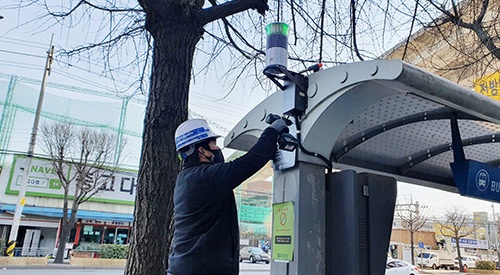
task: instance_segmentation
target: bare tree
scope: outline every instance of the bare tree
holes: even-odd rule
[[[427,215],[422,210],[420,204],[417,202],[414,203],[413,202],[406,204],[398,204],[396,213],[400,220],[402,225],[410,234],[411,259],[412,264],[415,265],[414,240],[414,234],[424,227],[428,219]]]
[[[461,255],[460,246],[460,239],[465,237],[470,236],[476,231],[477,226],[471,218],[466,215],[465,209],[454,206],[454,207],[448,210],[447,211],[444,216],[444,223],[438,223],[441,235],[448,237],[455,241],[456,246],[460,272],[464,272]]]
[[[42,147],[43,151],[49,155],[54,169],[60,181],[64,192],[63,205],[63,214],[60,233],[58,240],[58,248],[55,260],[55,263],[63,263],[64,249],[70,233],[75,224],[79,206],[87,201],[99,192],[106,188],[106,184],[110,181],[117,167],[109,167],[113,160],[116,147],[116,135],[102,131],[98,131],[88,128],[76,128],[70,124],[60,123],[52,123],[41,126],[41,133]],[[125,141],[118,147],[121,151]]]
[[[415,15],[414,20],[423,27],[417,32],[409,34],[407,40],[387,55],[387,57],[403,59],[437,73],[453,81],[471,83],[478,78],[500,69],[499,28],[497,23],[500,18],[498,11],[499,1],[480,0],[452,1],[427,0],[418,2],[414,9]]]

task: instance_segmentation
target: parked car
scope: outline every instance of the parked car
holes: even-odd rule
[[[387,260],[386,269],[386,275],[418,275],[418,267],[403,261],[395,259],[389,259]]]
[[[462,256],[462,265],[467,268],[476,268],[476,262],[482,260],[478,257],[474,256]],[[455,268],[459,269],[459,262],[458,258],[459,257],[455,258],[454,263]]]
[[[269,255],[265,252],[259,247],[245,247],[240,250],[240,262],[244,261],[242,260],[247,260],[253,263],[260,262],[264,262],[269,265],[270,259]]]

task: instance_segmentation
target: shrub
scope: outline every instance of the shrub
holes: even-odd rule
[[[100,257],[102,258],[115,259],[126,259],[128,254],[129,246],[127,245],[106,244],[102,244],[100,248]]]
[[[4,256],[5,255],[6,245],[6,241],[2,239],[0,239],[0,256]]]
[[[496,268],[495,263],[490,261],[477,261],[476,263],[476,267],[477,269],[486,270],[495,270]]]
[[[77,247],[72,250],[74,251],[100,251],[100,244],[92,243],[80,243]]]

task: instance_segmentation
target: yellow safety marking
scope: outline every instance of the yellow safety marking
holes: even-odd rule
[[[16,244],[16,242],[14,241],[9,241],[5,252],[6,255],[12,257],[14,256],[14,251]]]

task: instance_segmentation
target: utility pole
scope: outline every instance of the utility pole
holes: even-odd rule
[[[414,202],[410,194],[409,203],[396,203],[396,212],[402,222],[402,226],[409,231],[410,235],[411,264],[415,265],[417,264],[415,258],[414,233],[421,229],[425,224],[427,222],[427,218],[421,212],[421,208],[428,208],[424,205],[420,205],[418,201]],[[423,248],[424,242],[420,238],[419,243],[420,254],[423,252]],[[402,214],[406,212],[408,214]]]
[[[27,153],[27,157],[24,164],[22,181],[20,183],[20,188],[12,225],[9,237],[9,241],[5,252],[7,256],[14,256],[14,252],[21,218],[22,211],[26,201],[25,195],[29,179],[29,172],[32,161],[36,139],[42,104],[46,85],[47,76],[50,76],[51,65],[53,58],[53,53],[54,49],[53,42],[53,34],[52,36],[49,49],[47,55],[39,96],[31,136]]]

